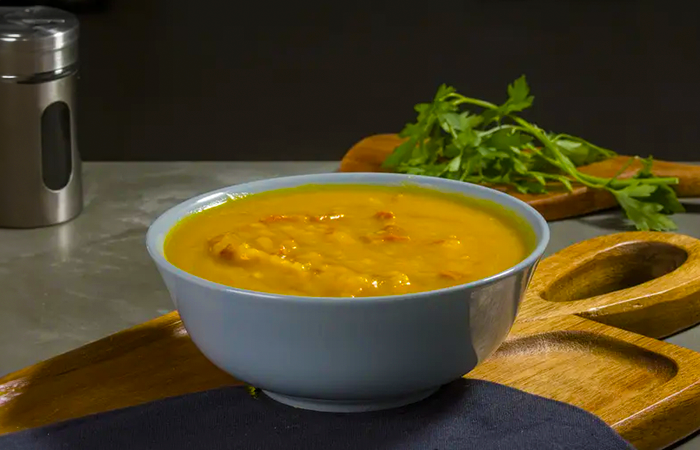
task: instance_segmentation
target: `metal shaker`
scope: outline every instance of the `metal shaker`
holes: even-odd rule
[[[76,88],[78,53],[77,48],[79,28],[77,17],[62,10],[45,7],[0,7],[0,227],[27,228],[56,224],[70,220],[81,212],[83,204],[80,160],[76,143]]]

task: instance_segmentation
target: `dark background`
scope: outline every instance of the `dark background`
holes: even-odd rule
[[[96,3],[99,7],[79,13],[82,25],[79,127],[81,151],[85,160],[335,160],[362,137],[375,133],[395,132],[414,117],[413,104],[430,99],[441,82],[452,84],[464,94],[501,103],[508,83],[526,73],[536,99],[527,118],[549,130],[574,134],[623,153],[678,160],[700,160],[700,45],[697,15],[687,8],[695,2],[610,0],[590,1],[489,0],[392,2],[291,2],[208,0],[115,0]]]

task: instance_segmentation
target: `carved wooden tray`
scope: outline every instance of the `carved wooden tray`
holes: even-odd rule
[[[506,342],[491,357],[466,376],[505,384],[531,393],[577,405],[601,417],[640,450],[664,448],[700,428],[700,354],[623,329],[631,329],[657,338],[700,322],[700,240],[676,234],[634,232],[601,237],[571,246],[543,261],[537,269],[516,322]],[[196,349],[175,312],[0,378],[0,434],[99,412],[134,405],[167,397],[240,383],[214,366]]]

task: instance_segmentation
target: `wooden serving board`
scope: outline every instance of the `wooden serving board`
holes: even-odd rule
[[[525,201],[534,207],[548,220],[555,220],[582,215],[616,206],[616,201],[612,195],[604,191],[591,189],[577,184],[572,192],[568,192],[562,187],[552,187],[547,194],[521,194],[515,191],[504,189],[508,193]],[[340,164],[340,172],[380,172],[382,163],[403,140],[394,134],[383,134],[368,137],[355,144],[344,156]],[[700,166],[660,161],[655,161],[652,167],[653,174],[662,177],[677,177],[681,183],[674,187],[679,197],[700,197]],[[630,159],[626,155],[614,158],[578,168],[584,173],[607,178],[614,176]],[[641,163],[635,161],[620,176],[624,178],[633,176],[641,167]]]
[[[700,428],[700,354],[610,325],[609,323],[657,336],[695,324],[700,320],[697,296],[700,291],[698,268],[700,241],[683,235],[635,232],[596,238],[568,248],[543,261],[537,269],[511,334],[498,351],[466,376],[505,384],[531,393],[576,405],[601,417],[640,450],[662,449]],[[209,363],[192,342],[175,312],[0,378],[0,433],[6,433],[108,410],[135,405],[177,395],[241,383]],[[632,277],[640,270],[644,277]],[[638,258],[646,262],[632,264]]]

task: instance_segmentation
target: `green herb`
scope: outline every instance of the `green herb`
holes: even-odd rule
[[[525,120],[517,114],[532,105],[533,99],[524,76],[508,86],[508,100],[500,106],[489,102],[463,96],[451,87],[441,85],[432,102],[415,105],[418,114],[416,122],[407,124],[400,134],[405,139],[384,162],[384,166],[397,172],[440,177],[475,183],[510,186],[521,193],[541,194],[558,185],[572,191],[574,183],[597,189],[609,191],[623,208],[627,216],[639,230],[671,230],[677,227],[667,215],[684,211],[670,186],[678,183],[678,178],[656,178],[651,172],[652,158],[641,160],[644,166],[633,178],[619,179],[619,175],[637,158],[631,158],[626,166],[613,178],[600,178],[580,172],[577,167],[614,157],[616,153],[571,135],[547,133],[536,125]],[[465,106],[478,107],[477,112],[461,109]]]
[[[247,385],[245,386],[249,394],[254,398],[258,398],[260,390],[260,389],[255,387],[251,385]]]

